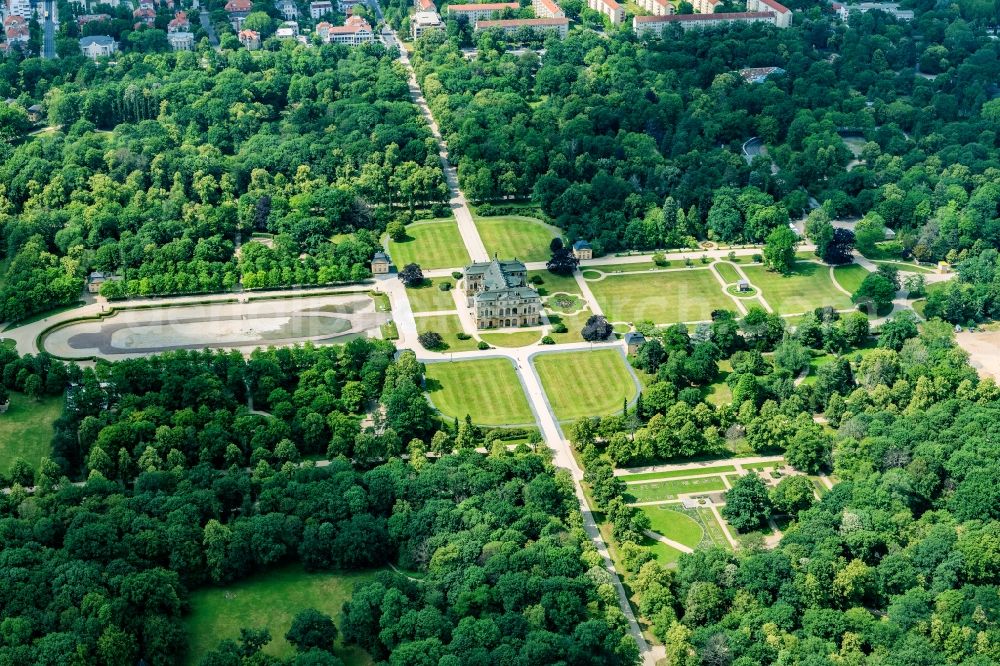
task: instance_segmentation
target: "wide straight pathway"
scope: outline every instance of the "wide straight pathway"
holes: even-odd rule
[[[406,50],[393,31],[391,35],[399,49],[401,62],[407,69],[409,90],[412,100],[419,108],[437,143],[440,160],[449,192],[449,204],[458,224],[459,230],[470,257],[475,262],[489,261],[489,256],[481,239],[464,195],[459,187],[456,169],[450,162],[447,146],[420,87]]]

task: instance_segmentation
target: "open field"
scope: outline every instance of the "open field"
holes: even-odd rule
[[[656,265],[652,260],[632,263],[608,264],[587,266],[582,270],[594,270],[606,273],[633,272],[645,272],[653,269],[670,267],[666,266],[661,267]],[[675,267],[680,267],[680,262],[675,262]]]
[[[712,311],[716,309],[736,310],[734,301],[722,292],[722,288],[710,270],[677,270],[679,271],[619,275],[588,283],[609,321],[629,321],[650,320],[658,324],[709,320]]]
[[[903,261],[876,260],[873,263],[880,265],[885,265],[892,266],[903,272],[926,273],[930,274],[937,273],[937,269],[931,266],[927,266]]]
[[[191,613],[185,619],[188,636],[187,664],[196,664],[223,639],[238,639],[242,627],[269,628],[272,639],[263,652],[277,657],[286,658],[294,655],[294,649],[284,638],[296,613],[302,609],[313,608],[337,618],[344,602],[350,598],[355,585],[372,579],[374,572],[332,573],[306,573],[300,566],[289,566],[223,587],[210,587],[194,591],[190,598]],[[349,666],[360,666],[372,663],[367,654],[355,647],[346,648],[339,645],[334,652]]]
[[[717,465],[708,467],[659,472],[653,472],[624,475],[620,477],[623,482],[628,483],[638,481],[644,481],[688,477],[696,475],[731,472],[735,472],[735,466],[731,465]]]
[[[450,278],[435,278],[433,279],[425,279],[422,286],[414,288],[408,287],[406,293],[414,312],[423,312],[453,310],[457,309],[451,291],[442,291],[438,286],[446,282],[452,284],[454,289],[454,280]]]
[[[815,263],[805,262],[797,262],[795,271],[787,276],[765,270],[762,266],[749,266],[744,269],[753,285],[762,290],[764,299],[780,314],[795,314],[810,311],[816,308],[829,305],[837,309],[847,309],[852,307],[849,297],[835,288],[831,280],[828,268]]]
[[[726,283],[729,284],[738,282],[741,278],[739,274],[733,265],[727,262],[719,261],[714,266]]]
[[[470,259],[458,229],[457,222],[451,217],[432,220],[416,222],[406,227],[407,239],[402,242],[388,241],[388,250],[393,263],[399,271],[408,263],[418,263],[423,270],[441,268],[462,267],[470,263]]]
[[[557,293],[580,294],[580,289],[573,275],[567,276],[556,275],[546,270],[540,270],[538,271],[529,271],[528,276],[529,280],[536,276],[540,276],[543,281],[542,285],[533,285],[538,291],[541,297],[545,297]]]
[[[550,256],[549,246],[552,238],[556,235],[556,230],[534,218],[518,216],[508,217],[476,217],[475,222],[481,238],[490,256],[497,254],[504,259],[516,258],[522,261],[547,261]]]
[[[526,346],[538,342],[542,336],[542,332],[538,329],[525,331],[509,333],[480,333],[480,337],[492,346],[510,348]]]
[[[992,377],[1000,382],[1000,354],[996,353],[1000,343],[1000,331],[988,330],[971,332],[966,329],[955,335],[956,343],[969,354],[969,362],[978,372],[983,377]]]
[[[618,412],[626,400],[630,401],[638,395],[635,382],[618,350],[603,349],[597,350],[562,353],[545,353],[534,356],[532,361],[556,416],[559,420],[571,420],[585,417],[609,415]]]
[[[704,536],[704,531],[698,523],[680,510],[676,510],[665,505],[641,507],[641,511],[650,518],[652,531],[692,548],[698,547]]]
[[[475,423],[483,425],[518,425],[535,423],[534,418],[521,384],[510,361],[506,359],[492,358],[479,360],[433,363],[427,364],[427,390],[432,404],[447,417],[463,419],[468,413]]]
[[[660,501],[677,499],[678,495],[683,494],[725,491],[725,486],[720,476],[695,479],[681,479],[645,484],[636,484],[627,486],[625,498],[629,503],[640,502]]]
[[[436,315],[424,317],[414,317],[418,334],[429,331],[438,332],[449,347],[441,351],[467,351],[477,349],[477,341],[473,339],[465,340],[459,340],[456,335],[464,331],[458,315]]]
[[[43,398],[40,402],[35,402],[21,393],[10,392],[10,405],[6,413],[0,415],[0,473],[6,473],[15,459],[19,457],[28,462],[37,471],[41,458],[51,454],[51,446],[54,433],[54,423],[60,416],[63,405],[63,396]]]
[[[867,275],[869,275],[869,271],[863,267],[857,264],[847,264],[849,265],[839,266],[834,269],[834,275],[835,279],[842,287],[852,294],[856,292]]]
[[[582,332],[583,327],[591,314],[589,310],[574,315],[548,314],[549,321],[554,325],[558,323],[564,324],[567,328],[567,333],[558,333],[552,332],[549,334],[555,341],[558,344],[583,341]]]

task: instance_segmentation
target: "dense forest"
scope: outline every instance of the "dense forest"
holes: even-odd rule
[[[0,227],[10,264],[0,296],[0,320],[13,320],[76,299],[89,270],[116,271],[125,279],[105,284],[108,297],[220,291],[247,279],[247,288],[339,282],[368,277],[367,263],[387,220],[443,198],[445,190],[433,140],[408,97],[405,78],[392,53],[377,45],[353,50],[334,45],[281,53],[234,51],[125,56],[109,67],[75,58],[52,63],[35,59],[4,61],[0,95],[43,102],[53,131],[0,144]],[[255,231],[277,235],[271,247],[246,245]],[[238,261],[235,248],[242,241],[249,251]],[[362,229],[373,234],[338,237]]]

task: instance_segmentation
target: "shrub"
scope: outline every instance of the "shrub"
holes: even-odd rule
[[[386,228],[386,232],[393,241],[398,242],[405,240],[406,236],[406,230],[404,224],[398,221],[393,221],[388,224]]]
[[[444,348],[445,344],[443,338],[438,332],[428,331],[418,335],[418,340],[423,347],[431,351],[436,351]]]
[[[467,340],[471,339],[471,335],[464,332],[460,332],[456,334],[456,336],[459,340]]]
[[[451,274],[453,278],[457,281],[463,278],[463,273],[460,271],[453,271]]]
[[[550,345],[555,344],[555,340],[551,337],[547,335],[541,339],[541,344],[546,345]]]
[[[652,255],[652,260],[654,264],[661,267],[669,264],[663,252],[657,252]]]
[[[452,284],[449,282],[443,282],[438,285],[438,288],[442,291],[446,292],[450,290],[452,288]]]
[[[568,332],[568,328],[565,324],[560,322],[553,325],[552,328],[552,332],[557,333],[561,333],[563,334]]]
[[[752,257],[753,262],[756,263],[760,263],[764,260],[761,254],[754,254]]]
[[[540,285],[544,283],[544,282],[543,278],[539,275],[535,274],[537,275],[533,275],[530,279],[530,283],[534,285]]]
[[[737,262],[737,257],[735,251],[730,250],[727,256],[728,261],[735,263]]]
[[[706,264],[710,261],[709,260],[708,256],[703,254],[700,259],[700,260],[702,264]]]
[[[693,261],[688,257],[689,258],[685,258],[685,266],[690,267],[693,265]]]
[[[491,348],[489,344],[484,341],[479,341],[477,348],[480,350],[487,350]]]

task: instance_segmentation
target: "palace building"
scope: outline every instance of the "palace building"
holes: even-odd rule
[[[505,261],[495,259],[489,262],[474,263],[465,268],[464,274],[467,305],[475,310],[476,324],[479,329],[526,326],[536,326],[541,324],[541,302],[537,291],[528,285],[525,264],[517,260]]]

